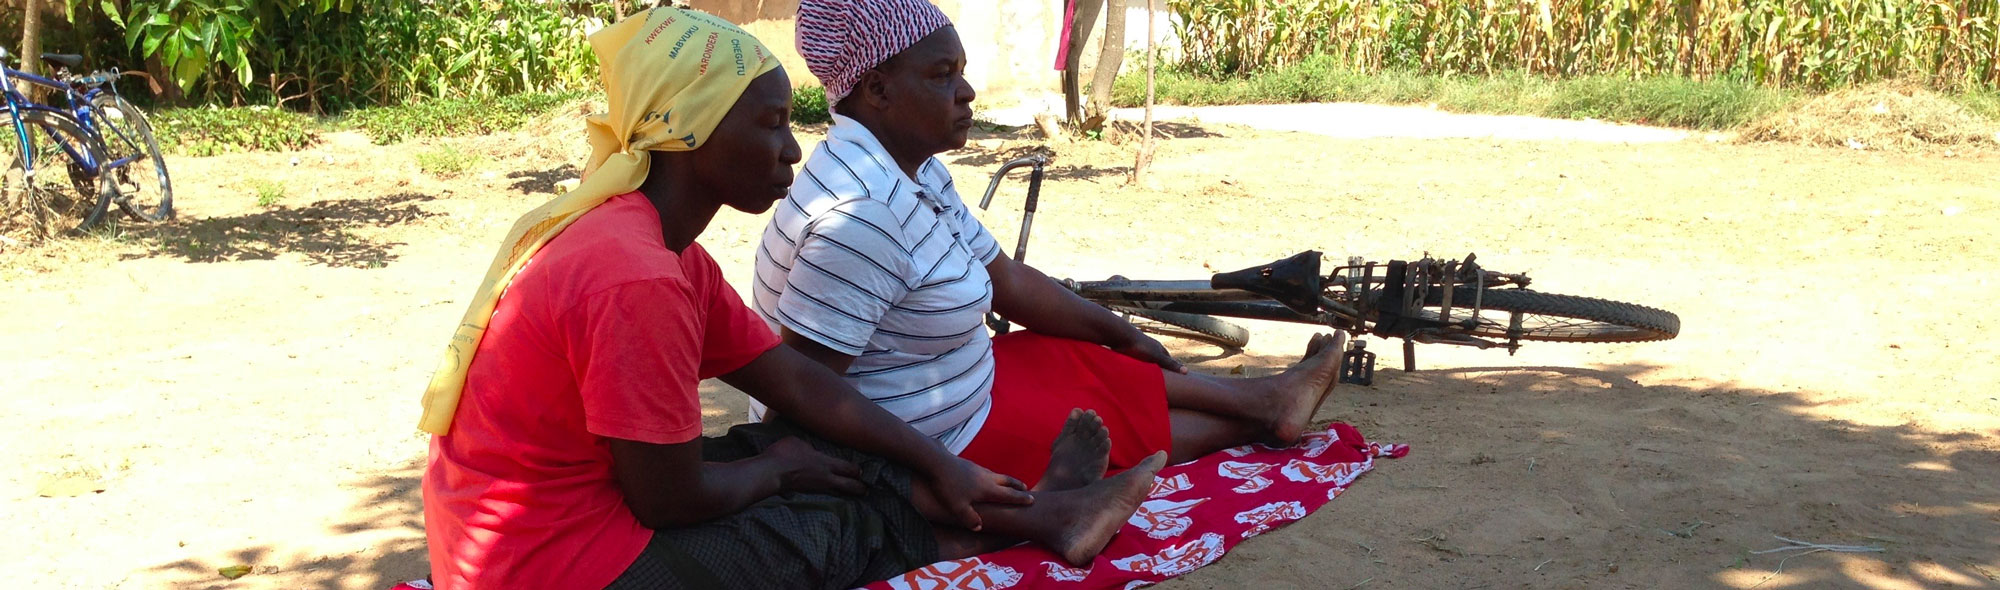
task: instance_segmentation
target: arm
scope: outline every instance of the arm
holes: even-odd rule
[[[1163,346],[1108,309],[1081,298],[1041,272],[1002,253],[985,266],[994,284],[994,310],[1011,321],[1043,334],[1099,344],[1134,358],[1159,365],[1167,370],[1185,374],[1186,368],[1167,353]]]
[[[610,440],[614,474],[627,506],[644,527],[660,529],[691,525],[737,512],[757,501],[784,491],[803,491],[860,494],[867,490],[856,478],[860,473],[855,465],[817,453],[797,438],[779,441],[757,457],[726,463],[702,462],[701,438],[678,444],[655,444],[614,438]]]
[[[788,327],[781,327],[781,338],[783,343],[814,362],[826,367],[836,374],[843,376],[857,357],[831,348],[799,333]],[[767,405],[763,418],[766,422],[778,415],[776,410]]]
[[[980,520],[971,504],[985,502],[1024,504],[1032,502],[1024,484],[1010,477],[995,474],[958,457],[856,391],[829,368],[786,346],[780,345],[763,354],[741,368],[722,376],[722,380],[758,399],[780,415],[833,442],[890,459],[927,477],[968,527],[978,531]]]
[[[782,329],[782,340],[784,344],[813,361],[826,367],[836,374],[844,374],[857,357],[834,350],[787,327]]]

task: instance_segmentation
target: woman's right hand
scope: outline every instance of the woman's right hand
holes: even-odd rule
[[[867,492],[866,486],[858,479],[861,474],[859,467],[850,462],[833,457],[820,452],[801,439],[788,437],[773,443],[759,455],[777,466],[780,492],[793,492],[862,495]]]
[[[939,465],[930,470],[929,477],[933,492],[946,510],[951,512],[967,530],[980,531],[984,523],[974,505],[982,503],[994,503],[1026,505],[1034,503],[1034,496],[1027,491],[1027,486],[1015,478],[993,472],[970,461],[956,456],[945,455],[946,459]]]

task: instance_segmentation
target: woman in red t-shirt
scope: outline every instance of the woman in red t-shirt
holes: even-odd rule
[[[1058,458],[1036,491],[956,457],[854,391],[835,374],[783,345],[740,300],[696,238],[722,206],[759,214],[783,197],[802,154],[789,129],[790,83],[768,51],[734,26],[703,13],[659,7],[608,28],[591,39],[604,65],[610,116],[592,121],[592,175],[632,174],[634,184],[563,215],[556,237],[502,254],[533,259],[495,284],[505,286],[484,323],[475,300],[469,355],[461,382],[447,369],[427,394],[427,408],[444,407],[442,424],[424,421],[435,436],[423,488],[433,580],[443,588],[848,588],[889,577],[938,560],[969,556],[1026,540],[1046,546],[1074,565],[1094,557],[1141,501],[1164,457],[1118,477],[1102,478],[1110,438],[1096,415],[1077,411],[1053,445]],[[698,382],[717,377],[789,417],[787,422],[736,426],[724,437],[702,438]],[[581,189],[551,203],[566,206],[586,200]]]

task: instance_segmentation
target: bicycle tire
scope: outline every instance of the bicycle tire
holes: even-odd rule
[[[1479,321],[1468,333],[1475,336],[1508,339],[1512,315],[1517,312],[1524,314],[1520,340],[1551,342],[1617,343],[1668,340],[1677,337],[1681,322],[1676,314],[1656,308],[1603,299],[1547,293],[1522,289],[1486,289],[1483,296]],[[1471,305],[1475,296],[1473,288],[1459,286],[1453,294],[1454,319]],[[1426,297],[1426,308],[1442,307],[1442,293],[1433,290]]]
[[[28,146],[32,153],[24,154],[25,162],[17,161],[22,166],[25,214],[37,236],[49,238],[65,231],[84,231],[102,222],[109,208],[115,188],[108,180],[90,175],[64,152],[53,138],[60,136],[68,144],[101,162],[104,156],[102,149],[85,134],[79,124],[69,117],[40,111],[20,112],[20,122],[31,128],[28,133]],[[36,168],[32,179],[25,178],[29,162]],[[73,226],[66,220],[77,219]]]
[[[154,222],[172,218],[174,214],[171,182],[164,158],[146,115],[119,96],[105,93],[93,99],[91,103],[107,130],[103,133],[108,161],[116,161],[140,151],[145,153],[145,163],[151,164],[151,182],[147,182],[138,160],[104,172],[119,188],[115,201],[128,216],[137,221]],[[153,186],[155,191],[143,190]]]
[[[1249,343],[1250,332],[1244,327],[1207,315],[1118,306],[1111,306],[1113,310],[1126,315],[1129,321],[1136,317],[1140,320],[1132,322],[1142,330],[1158,334],[1204,342],[1232,349],[1241,349]],[[1148,324],[1148,322],[1167,325],[1171,328],[1162,328]]]

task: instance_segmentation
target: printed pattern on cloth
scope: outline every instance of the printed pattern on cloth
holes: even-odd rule
[[[1146,500],[1093,564],[1074,569],[1043,547],[1025,545],[964,559],[936,563],[896,578],[865,586],[865,590],[1062,590],[1129,589],[1158,583],[1213,563],[1241,541],[1299,520],[1338,496],[1340,492],[1373,467],[1375,457],[1398,458],[1409,454],[1408,445],[1370,443],[1350,425],[1335,423],[1322,432],[1309,432],[1298,445],[1279,449],[1257,444],[1233,448],[1160,471]]]

